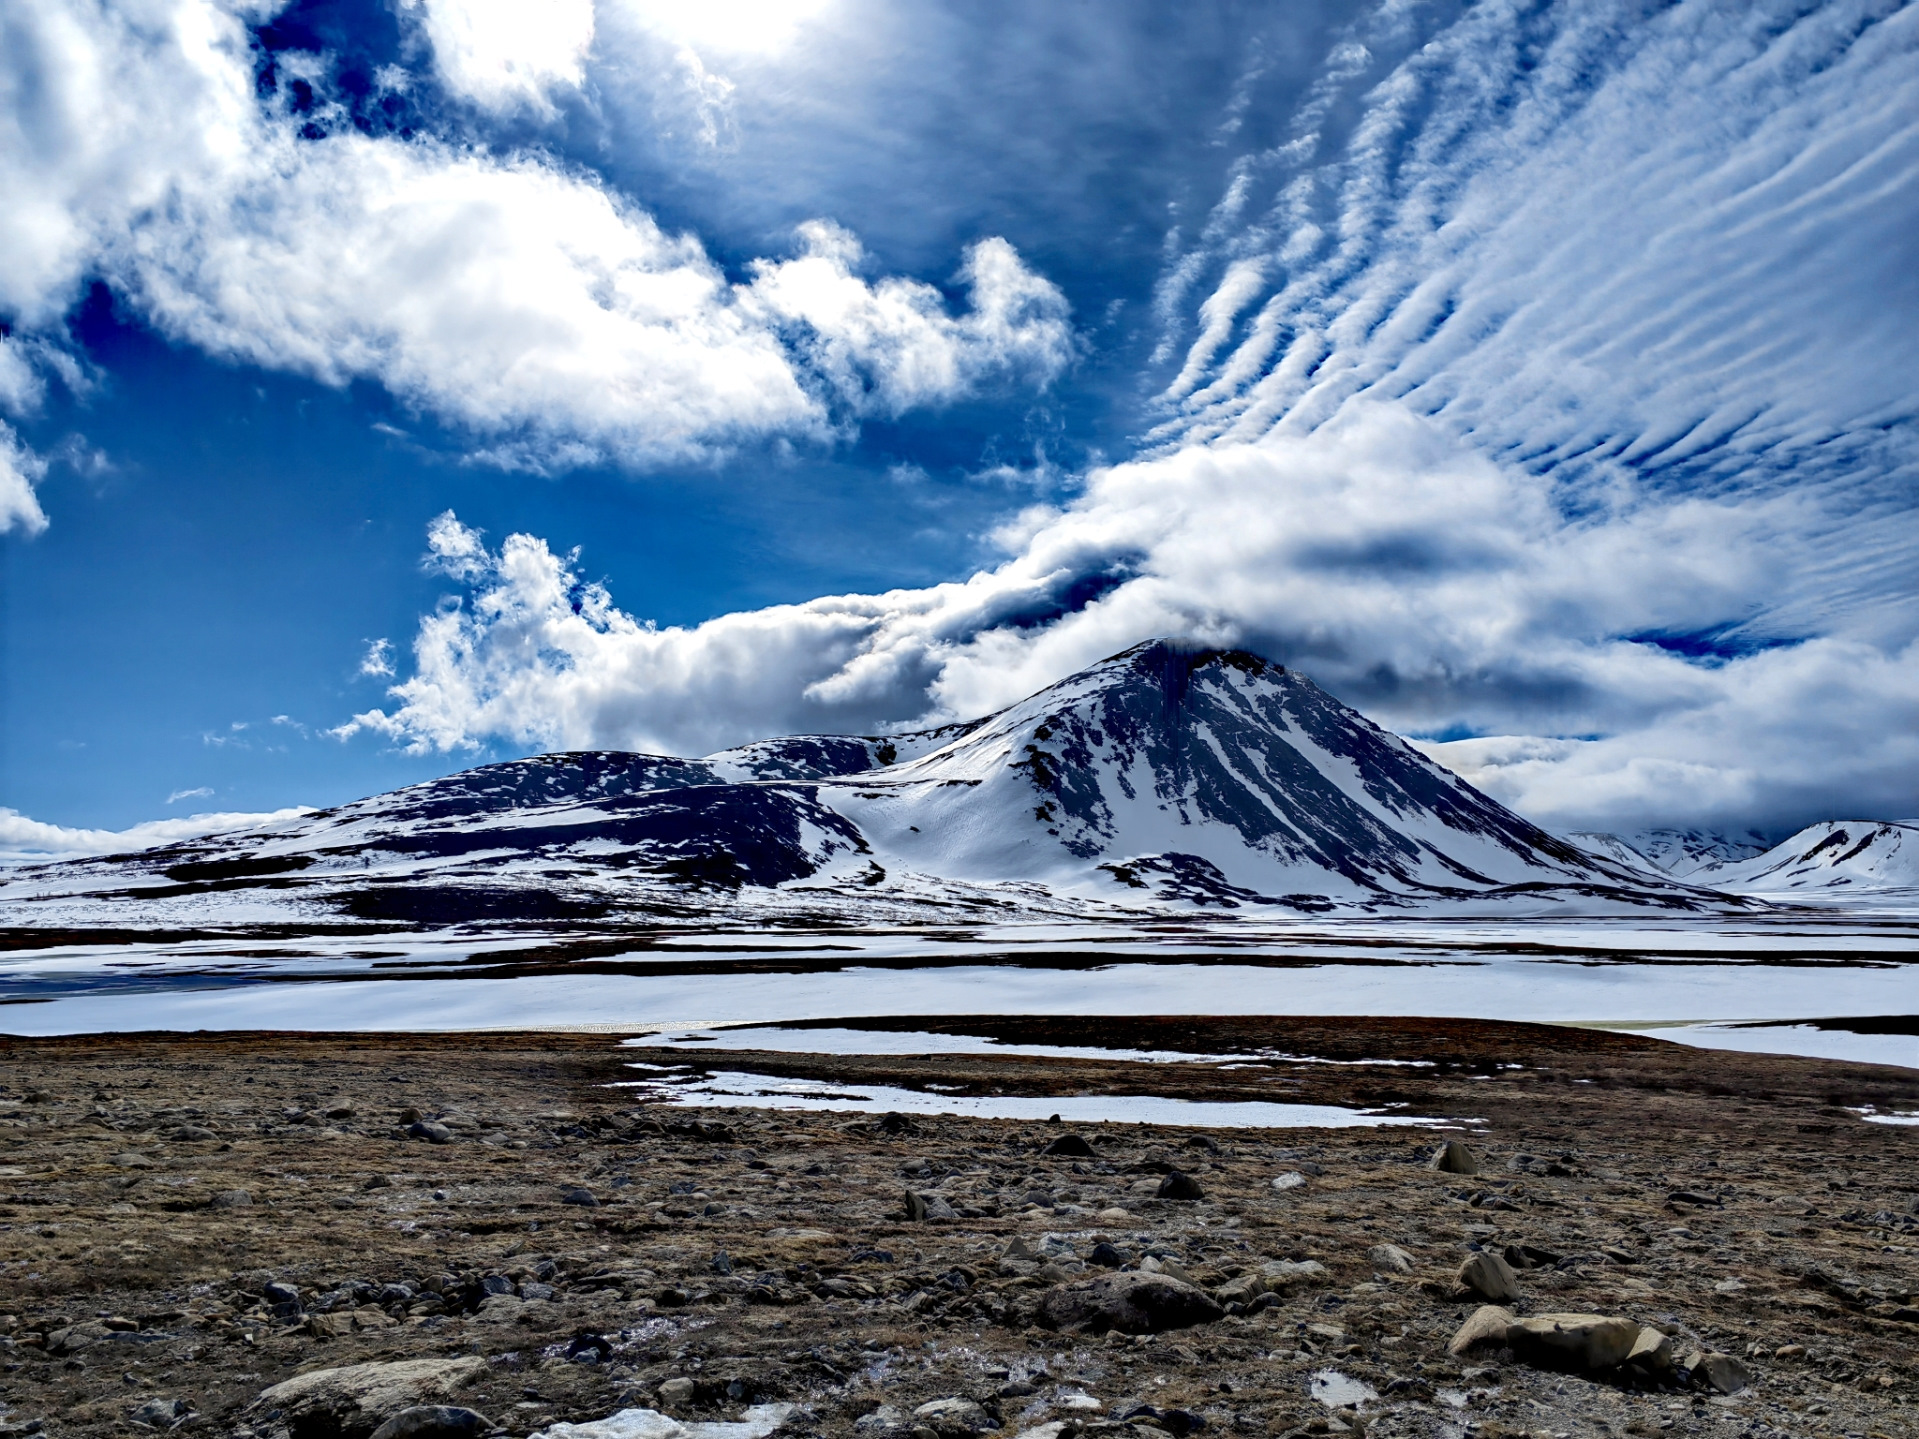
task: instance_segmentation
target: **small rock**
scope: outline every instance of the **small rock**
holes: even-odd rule
[[[939,1398],[919,1406],[912,1413],[913,1421],[932,1430],[943,1439],[957,1439],[961,1436],[990,1432],[1000,1427],[981,1405],[970,1399],[955,1396]]]
[[[1067,1134],[1057,1138],[1040,1150],[1043,1156],[1084,1158],[1097,1157],[1097,1152],[1089,1142],[1078,1134]]]
[[[856,1435],[863,1439],[873,1436],[886,1436],[909,1433],[913,1423],[906,1412],[894,1405],[882,1403],[875,1409],[856,1420],[853,1427]]]
[[[1662,1374],[1671,1371],[1674,1366],[1673,1348],[1670,1337],[1659,1330],[1649,1327],[1642,1327],[1625,1362],[1652,1373]]]
[[[1377,1272],[1402,1274],[1411,1273],[1414,1267],[1413,1257],[1409,1252],[1390,1242],[1372,1246],[1368,1251],[1368,1258]]]
[[[124,1152],[111,1157],[110,1163],[117,1167],[146,1169],[154,1167],[152,1160],[145,1155],[135,1152]]]
[[[1576,1313],[1550,1313],[1515,1319],[1507,1334],[1507,1341],[1518,1352],[1537,1361],[1542,1360],[1588,1371],[1615,1368],[1628,1357],[1637,1341],[1641,1327],[1631,1319]]]
[[[1185,1202],[1199,1201],[1205,1197],[1203,1189],[1193,1178],[1178,1170],[1168,1172],[1157,1189],[1156,1197],[1162,1200]]]
[[[190,1412],[190,1405],[184,1400],[168,1400],[156,1398],[147,1402],[131,1412],[129,1418],[134,1422],[162,1429],[171,1427]]]
[[[210,1207],[217,1209],[229,1209],[252,1206],[254,1202],[249,1190],[235,1189],[215,1193],[210,1202]]]
[[[573,1186],[562,1188],[559,1201],[564,1204],[582,1207],[598,1207],[598,1201],[590,1191],[582,1187]]]
[[[696,1392],[695,1380],[681,1376],[667,1379],[660,1384],[656,1392],[661,1402],[680,1407],[691,1404]]]
[[[1122,1268],[1128,1261],[1127,1255],[1109,1242],[1102,1241],[1094,1245],[1087,1257],[1089,1263],[1112,1269]]]
[[[1114,1330],[1132,1334],[1158,1333],[1216,1321],[1224,1316],[1224,1309],[1204,1291],[1167,1274],[1137,1271],[1114,1274],[1054,1287],[1040,1298],[1040,1321],[1053,1328],[1080,1327],[1096,1333]]]
[[[1788,1344],[1778,1348],[1774,1352],[1774,1358],[1780,1360],[1799,1359],[1805,1357],[1807,1351],[1806,1346],[1799,1344]]]
[[[1448,1353],[1455,1357],[1462,1357],[1474,1348],[1484,1345],[1504,1345],[1514,1320],[1513,1312],[1502,1307],[1487,1305],[1476,1310],[1457,1331],[1448,1345]]]
[[[1133,1218],[1132,1213],[1122,1208],[1114,1207],[1101,1210],[1094,1216],[1100,1223],[1108,1225],[1123,1225],[1131,1222]]]
[[[390,1417],[373,1432],[369,1439],[471,1439],[486,1434],[496,1427],[491,1420],[469,1408],[448,1405],[413,1406]]]
[[[1277,1176],[1271,1181],[1272,1189],[1282,1192],[1303,1187],[1307,1184],[1306,1177],[1303,1173],[1296,1171],[1288,1171]]]
[[[271,1281],[262,1286],[260,1296],[272,1305],[299,1305],[302,1298],[302,1292],[295,1286],[276,1281]]]
[[[1751,1386],[1753,1376],[1751,1371],[1739,1358],[1719,1352],[1711,1352],[1693,1356],[1689,1366],[1694,1384],[1710,1388],[1724,1395],[1736,1394]]]
[[[1430,1168],[1439,1172],[1467,1175],[1474,1175],[1480,1172],[1477,1157],[1466,1145],[1456,1140],[1447,1140],[1434,1154],[1430,1162]]]
[[[446,1125],[434,1120],[421,1119],[409,1124],[406,1129],[407,1135],[412,1138],[425,1140],[435,1144],[448,1144],[454,1141],[453,1132]]]
[[[214,1140],[218,1136],[211,1130],[197,1125],[181,1125],[169,1131],[164,1137],[173,1142],[201,1142]]]
[[[1520,1296],[1516,1274],[1502,1258],[1490,1252],[1479,1252],[1469,1256],[1458,1272],[1458,1282],[1465,1289],[1490,1303],[1503,1304],[1517,1300]]]

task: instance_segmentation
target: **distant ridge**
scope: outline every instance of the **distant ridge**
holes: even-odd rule
[[[255,830],[115,857],[19,870],[0,890],[0,904],[97,923],[107,918],[347,919],[408,924],[685,918],[743,907],[826,922],[940,915],[1142,914],[1196,908],[1375,913],[1469,904],[1514,913],[1716,908],[1740,903],[1552,835],[1502,806],[1296,673],[1249,652],[1164,639],[1135,646],[979,721],[890,736],[798,736],[767,740],[696,759],[602,751],[557,753],[490,765]]]

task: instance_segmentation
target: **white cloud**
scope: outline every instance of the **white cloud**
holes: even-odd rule
[[[585,60],[595,32],[593,0],[543,0],[537,5],[518,0],[402,0],[407,9],[420,11],[422,28],[431,45],[436,68],[444,84],[455,93],[494,111],[525,107],[543,115],[553,113],[549,92],[560,87],[578,88],[585,79]]]
[[[393,647],[391,641],[385,638],[380,638],[368,642],[357,672],[359,676],[375,678],[388,677],[394,675],[393,660]]]
[[[166,800],[167,805],[171,805],[186,799],[211,797],[214,793],[213,788],[202,786],[196,788],[177,790],[169,794]]]
[[[35,494],[34,486],[45,474],[47,462],[20,441],[16,433],[7,425],[0,423],[0,535],[16,530],[28,535],[37,534],[46,528],[48,522]]]
[[[1722,819],[1751,823],[1841,811],[1917,810],[1913,648],[1831,639],[1699,663],[1628,634],[1696,634],[1761,601],[1810,529],[1811,511],[1791,495],[1756,502],[1649,497],[1567,524],[1543,479],[1493,462],[1403,406],[1357,404],[1314,434],[1179,451],[1093,473],[1082,498],[1062,511],[1037,506],[1004,534],[1014,557],[959,584],[819,600],[721,617],[696,627],[656,627],[627,614],[539,540],[519,534],[490,551],[466,528],[442,545],[459,556],[470,593],[423,621],[397,707],[360,714],[344,731],[372,730],[417,749],[454,749],[495,735],[553,747],[619,747],[692,754],[775,733],[846,730],[985,713],[1144,637],[1175,633],[1250,645],[1299,668],[1382,722],[1410,732],[1456,726],[1510,736],[1605,733],[1603,742],[1507,739],[1443,750],[1532,815],[1569,823]],[[1061,596],[1092,581],[1103,595],[1062,615]]]
[[[970,289],[972,309],[956,318],[948,314],[938,289],[919,282],[891,277],[870,285],[854,273],[864,257],[857,238],[834,224],[814,220],[798,228],[803,254],[792,261],[758,261],[745,299],[749,310],[765,315],[772,326],[798,326],[797,346],[855,412],[891,415],[965,394],[993,372],[1019,371],[1045,384],[1070,361],[1073,342],[1066,301],[1055,286],[1026,268],[1011,245],[997,238],[969,248],[961,274]]]
[[[302,138],[297,120],[255,97],[244,17],[209,0],[54,0],[0,16],[0,310],[52,333],[86,273],[100,272],[161,332],[222,357],[342,384],[368,378],[469,432],[488,459],[545,469],[609,458],[635,463],[692,457],[764,436],[831,438],[844,415],[949,400],[996,373],[1049,378],[1068,354],[1063,301],[1000,240],[980,242],[966,260],[975,309],[950,317],[928,286],[852,276],[855,248],[840,232],[814,225],[799,259],[762,263],[751,286],[730,284],[693,235],[674,235],[595,177],[531,153],[502,155],[441,141],[365,137],[337,114],[326,138]],[[519,53],[511,38],[488,28],[508,10],[470,7],[427,12],[429,25],[466,26],[447,51],[472,93],[509,95],[520,81],[485,57]],[[559,75],[549,51],[531,50],[525,76]],[[824,254],[813,237],[836,236]]]
[[[0,808],[0,861],[17,863],[46,861],[127,852],[228,831],[247,829],[292,819],[314,812],[308,807],[293,807],[262,813],[226,812],[144,822],[119,831],[67,827],[36,821],[9,808]]]

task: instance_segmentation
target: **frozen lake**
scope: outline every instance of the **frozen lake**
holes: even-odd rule
[[[1126,931],[1034,926],[941,931],[653,934],[623,944],[565,934],[420,934],[48,948],[0,955],[0,1031],[24,1035],[147,1030],[333,1030],[582,1029],[629,1033],[856,1016],[999,1014],[1419,1015],[1626,1027],[1688,1044],[1919,1066],[1919,1026],[1884,1019],[1919,1014],[1919,931],[1910,921],[1799,916],[1774,920],[1465,921],[1410,919],[1247,924],[1207,921]],[[1785,1026],[1739,1028],[1762,1021],[1803,1021]],[[1852,1029],[1833,1020],[1878,1019]]]

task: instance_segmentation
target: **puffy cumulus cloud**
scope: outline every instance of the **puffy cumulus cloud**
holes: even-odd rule
[[[0,808],[0,862],[31,863],[132,851],[212,834],[252,828],[296,818],[314,812],[305,806],[258,813],[232,812],[198,814],[188,817],[149,821],[118,831],[69,827],[37,821],[8,808]],[[189,790],[188,796],[203,792]]]
[[[529,744],[696,753],[775,733],[883,728],[986,713],[1142,638],[1173,633],[1250,646],[1300,669],[1379,720],[1408,733],[1461,731],[1510,737],[1440,749],[1529,813],[1569,824],[1711,820],[1788,824],[1848,809],[1863,813],[1914,807],[1912,636],[1892,647],[1838,637],[1748,652],[1723,617],[1757,607],[1782,570],[1818,548],[1821,513],[1790,494],[1749,501],[1643,495],[1569,520],[1539,476],[1489,459],[1406,407],[1359,403],[1313,434],[1187,449],[1098,471],[1069,508],[1030,510],[1003,533],[1011,558],[962,582],[872,595],[837,596],[662,629],[632,616],[535,537],[512,535],[496,550],[448,515],[435,523],[432,546],[466,582],[466,593],[423,621],[396,705],[357,716],[341,733],[374,730],[416,750],[461,748],[495,735]],[[1526,737],[1606,734],[1592,743]],[[1810,737],[1789,764],[1792,734]],[[1685,764],[1702,775],[1672,782]]]
[[[593,0],[546,0],[535,6],[508,0],[403,0],[406,9],[415,13],[432,50],[436,70],[448,90],[492,110],[526,108],[545,115],[553,111],[549,93],[559,87],[579,87],[585,80],[585,60],[594,40],[595,24]]]
[[[85,276],[100,273],[160,331],[221,356],[340,383],[367,378],[465,429],[493,460],[545,469],[607,457],[632,462],[693,456],[758,436],[831,437],[845,415],[952,399],[991,373],[1051,374],[1066,357],[1064,302],[1001,241],[975,246],[966,263],[976,309],[951,317],[928,286],[855,277],[851,241],[823,227],[809,228],[802,256],[759,266],[751,285],[731,284],[693,236],[671,234],[596,177],[530,152],[503,156],[446,142],[363,136],[342,116],[296,117],[256,95],[246,25],[273,7],[230,7],[209,0],[51,0],[0,14],[0,311],[52,332]],[[445,51],[473,87],[554,73],[548,50],[527,50],[524,70],[498,70],[484,55],[520,53],[491,6],[426,10],[426,25],[457,28]]]
[[[10,427],[0,422],[0,535],[16,530],[31,536],[45,529],[48,522],[35,494],[34,485],[45,473],[47,462],[22,443]]]
[[[813,221],[799,226],[803,255],[783,262],[757,261],[745,306],[775,325],[796,330],[795,345],[856,412],[894,415],[966,392],[990,374],[1014,371],[1046,383],[1069,362],[1074,348],[1067,303],[1058,288],[1026,267],[1010,244],[995,237],[968,249],[961,275],[970,292],[971,309],[957,318],[948,314],[941,293],[931,285],[894,277],[869,285],[854,273],[864,257],[857,238],[831,222]]]

